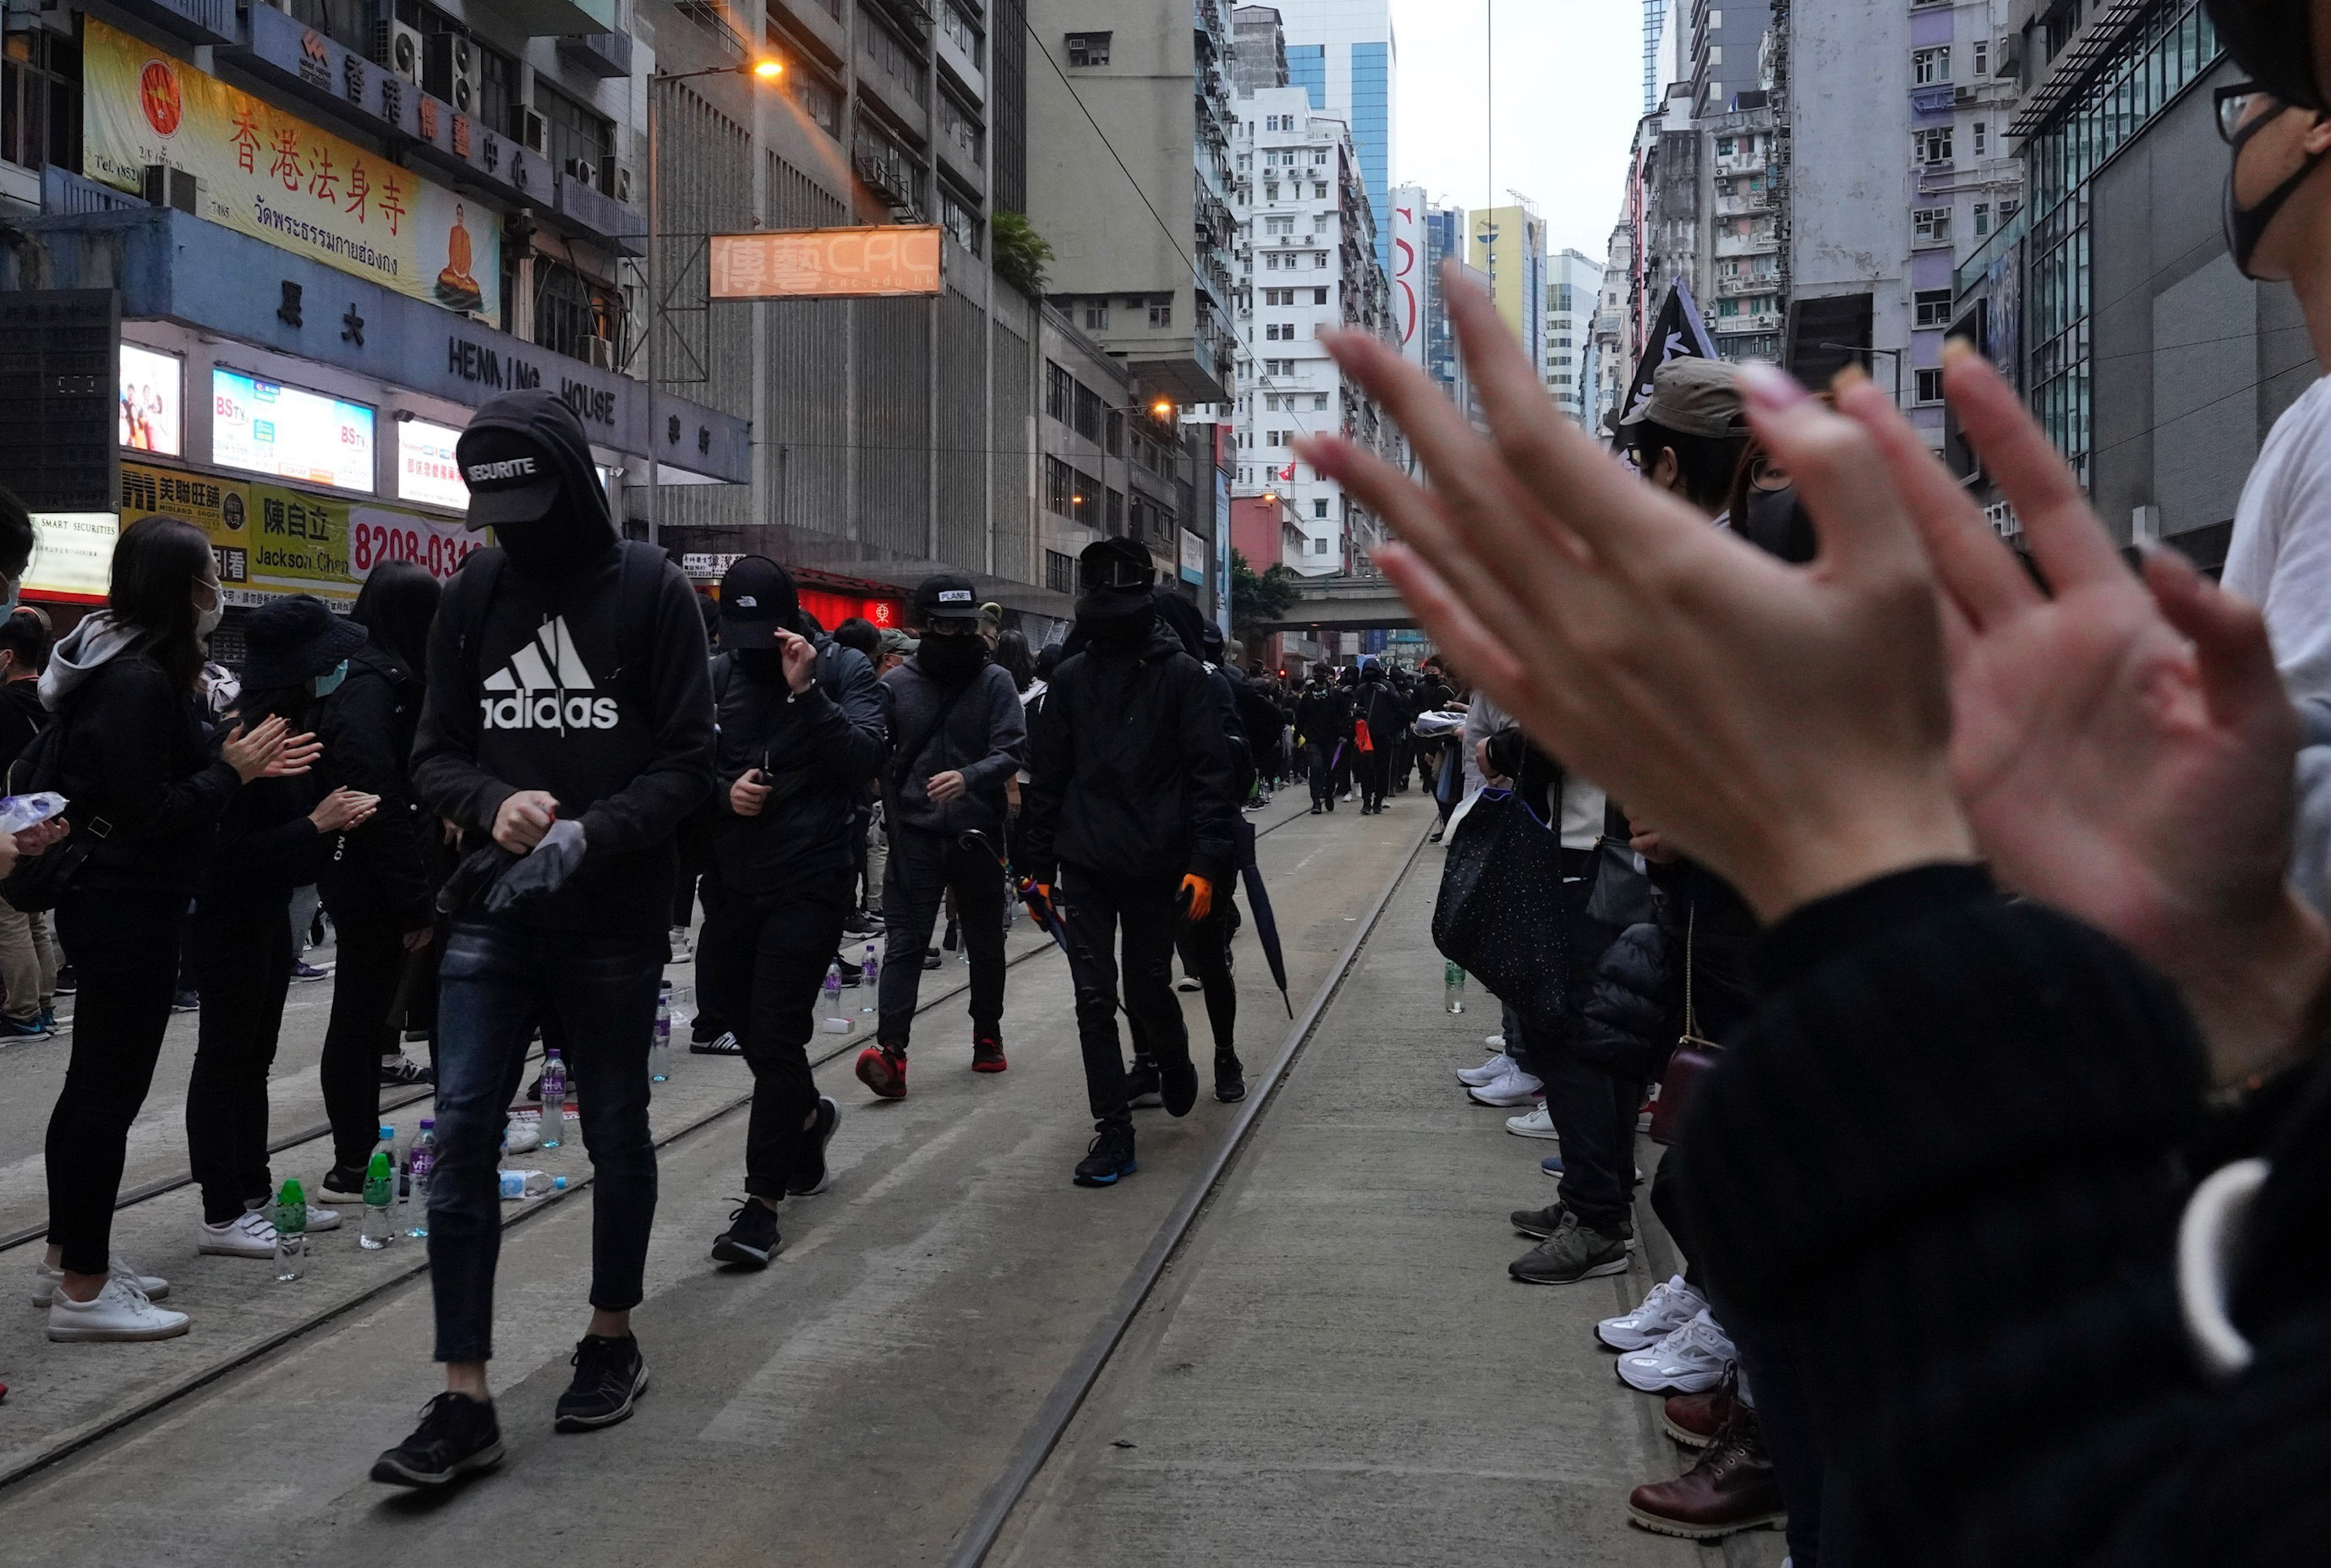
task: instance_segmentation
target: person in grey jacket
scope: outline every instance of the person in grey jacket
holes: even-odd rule
[[[1007,814],[1007,785],[1025,759],[1026,728],[1021,699],[1011,675],[990,660],[975,588],[966,577],[937,574],[917,586],[911,607],[924,628],[917,651],[885,676],[897,751],[880,776],[890,849],[882,898],[887,948],[880,981],[877,1041],[858,1058],[856,1073],[878,1097],[895,1099],[905,1095],[907,1054],[926,950],[943,897],[952,890],[969,958],[974,1072],[1006,1070],[999,1031],[1004,986],[1004,920],[1007,894],[1000,869],[989,851],[962,843],[963,834],[977,831],[1001,848]]]

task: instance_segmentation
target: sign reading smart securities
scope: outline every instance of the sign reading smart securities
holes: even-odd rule
[[[937,227],[874,226],[716,234],[709,237],[709,293],[716,299],[934,295],[941,291],[941,231]]]
[[[500,315],[501,215],[225,83],[90,16],[83,22],[83,167],[90,176],[131,193],[141,192],[147,166],[166,165],[192,173],[201,184],[200,216],[410,296],[458,311]]]

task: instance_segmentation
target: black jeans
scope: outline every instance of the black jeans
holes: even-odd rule
[[[1204,922],[1176,921],[1175,945],[1185,972],[1201,984],[1217,1059],[1235,1056],[1234,1039],[1238,995],[1231,959],[1231,943],[1239,923],[1231,887],[1217,886],[1212,909]],[[1156,1058],[1141,1022],[1135,1019],[1131,1028],[1136,1062],[1154,1064]]]
[[[900,826],[893,829],[882,897],[885,934],[884,962],[880,979],[878,1040],[904,1052],[909,1045],[921,979],[923,957],[945,894],[952,890],[970,970],[969,1013],[975,1035],[994,1036],[999,1031],[1005,984],[1004,920],[1006,895],[1003,875],[993,856],[942,835]]]
[[[709,967],[699,962],[697,982],[697,1010],[690,1031],[694,1042],[709,1042],[735,1027],[746,1016],[750,996],[750,970],[738,976],[739,991],[734,996],[723,993],[724,975],[717,963]],[[699,934],[699,946],[715,927],[725,904],[739,897],[728,887],[717,870],[702,874],[698,894],[704,912],[704,924]]]
[[[1122,927],[1124,1006],[1162,1067],[1185,1067],[1190,1061],[1188,1033],[1172,984],[1179,877],[1121,883],[1074,867],[1062,867],[1063,917],[1070,946],[1075,1009],[1091,1113],[1098,1126],[1130,1129],[1126,1068],[1115,1020],[1118,988],[1118,936]]]
[[[592,1307],[627,1311],[642,1298],[644,1265],[657,1201],[656,1160],[649,1125],[649,1053],[666,938],[542,930],[474,913],[455,921],[442,957],[435,1109],[436,1161],[430,1188],[428,1244],[439,1362],[475,1362],[490,1358],[493,1291],[502,1224],[498,1167],[508,1108],[524,1074],[530,1033],[538,1022],[566,1060],[581,1130],[594,1169]]]
[[[1545,1044],[1527,1023],[1524,1033],[1531,1037],[1531,1069],[1543,1081],[1546,1106],[1560,1143],[1564,1168],[1557,1192],[1562,1202],[1584,1222],[1607,1233],[1616,1233],[1630,1212],[1633,1183],[1635,1130],[1644,1086],[1581,1061],[1565,1044]]]
[[[1390,755],[1386,744],[1379,742],[1373,750],[1360,753],[1356,769],[1364,803],[1366,806],[1381,806],[1386,798],[1390,779]]]
[[[178,936],[186,899],[183,893],[92,889],[67,893],[56,911],[59,936],[76,967],[77,982],[70,1064],[45,1135],[45,1169],[49,1202],[49,1240],[61,1249],[62,1268],[76,1274],[102,1275],[108,1271],[110,1227],[126,1157],[127,1136],[148,1090],[170,1012],[178,970]]]
[[[816,1012],[823,981],[841,940],[844,920],[853,908],[856,873],[844,868],[777,894],[726,893],[703,927],[698,958],[700,984],[712,977],[723,996],[746,998],[739,1042],[756,1080],[747,1144],[747,1193],[775,1202],[785,1195],[804,1126],[818,1100],[805,1047],[818,1028]]]
[[[1307,757],[1311,803],[1316,805],[1327,804],[1332,801],[1334,793],[1330,761],[1333,752],[1333,745],[1311,741],[1303,747]]]
[[[292,960],[289,892],[254,908],[204,910],[195,928],[196,978],[202,999],[196,1054],[192,1067],[185,1111],[191,1174],[201,1188],[205,1221],[216,1225],[239,1217],[247,1208],[270,1199],[272,1188],[267,1153],[268,1110],[267,1079],[277,1048]]]
[[[344,1171],[362,1168],[377,1142],[381,1060],[399,1053],[399,994],[408,971],[422,956],[406,952],[396,923],[371,915],[335,915],[337,953],[331,1012],[320,1054],[319,1080],[327,1116],[332,1129],[335,1164]]]

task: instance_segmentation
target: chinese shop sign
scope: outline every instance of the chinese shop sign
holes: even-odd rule
[[[193,173],[203,184],[200,215],[288,251],[446,309],[496,317],[500,311],[501,215],[225,83],[90,17],[84,20],[84,168],[90,176],[133,193],[141,190],[145,166],[163,163]]]
[[[941,290],[940,230],[937,227],[883,226],[716,234],[709,237],[709,291],[715,299],[937,295]]]

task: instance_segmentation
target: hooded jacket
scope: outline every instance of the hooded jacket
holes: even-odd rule
[[[507,548],[473,551],[447,586],[431,635],[426,693],[414,750],[412,779],[423,805],[461,827],[472,848],[487,841],[500,804],[519,790],[545,790],[557,798],[559,818],[581,822],[585,858],[566,883],[510,917],[535,928],[657,936],[668,928],[679,824],[712,787],[714,720],[701,617],[686,579],[662,552],[619,541],[578,423],[555,395],[532,392],[496,398],[471,425],[494,419],[528,431],[552,454],[561,477],[559,498],[538,522],[499,529]]]
[[[994,834],[1003,827],[1007,811],[1006,784],[1020,769],[1029,751],[1026,710],[1008,672],[989,661],[966,677],[975,684],[956,699],[942,729],[932,735],[917,756],[893,755],[882,770],[886,825],[956,837],[972,830]],[[881,678],[890,697],[893,743],[904,747],[927,734],[954,689],[924,669],[918,653]],[[926,783],[935,774],[953,770],[963,773],[966,792],[943,806],[931,803]]]
[[[350,656],[347,678],[320,706],[317,725],[328,781],[381,797],[374,817],[354,830],[335,835],[319,875],[319,890],[336,922],[385,922],[408,932],[431,925],[435,881],[432,842],[435,823],[417,796],[408,767],[424,694],[421,683],[392,649],[369,641]]]
[[[1356,718],[1367,722],[1372,746],[1387,754],[1412,720],[1404,697],[1387,680],[1379,676],[1363,680],[1356,705]]]
[[[1221,885],[1239,866],[1238,814],[1221,691],[1173,632],[1159,624],[1131,648],[1094,642],[1060,664],[1035,734],[1014,865],[1024,874],[1048,883],[1061,864],[1111,880],[1169,882],[1190,871]]]
[[[737,654],[721,655],[715,805],[720,822],[712,860],[725,885],[746,894],[773,894],[824,875],[847,872],[853,863],[852,832],[862,788],[879,769],[890,745],[881,689],[863,654],[814,636],[816,678],[797,696],[781,678],[759,679]],[[755,769],[766,772],[771,789],[758,815],[736,816],[728,793],[738,777]]]
[[[1337,741],[1351,734],[1352,716],[1349,698],[1329,683],[1316,683],[1306,687],[1296,701],[1294,725],[1300,741],[1332,751]]]
[[[309,815],[328,787],[312,772],[300,775],[255,778],[233,793],[222,814],[206,875],[196,900],[197,916],[246,916],[266,914],[286,920],[293,889],[319,879],[327,846]],[[307,731],[315,723],[312,704],[303,698],[296,706],[279,709],[243,709],[226,722],[254,725],[281,710],[292,735]]]

